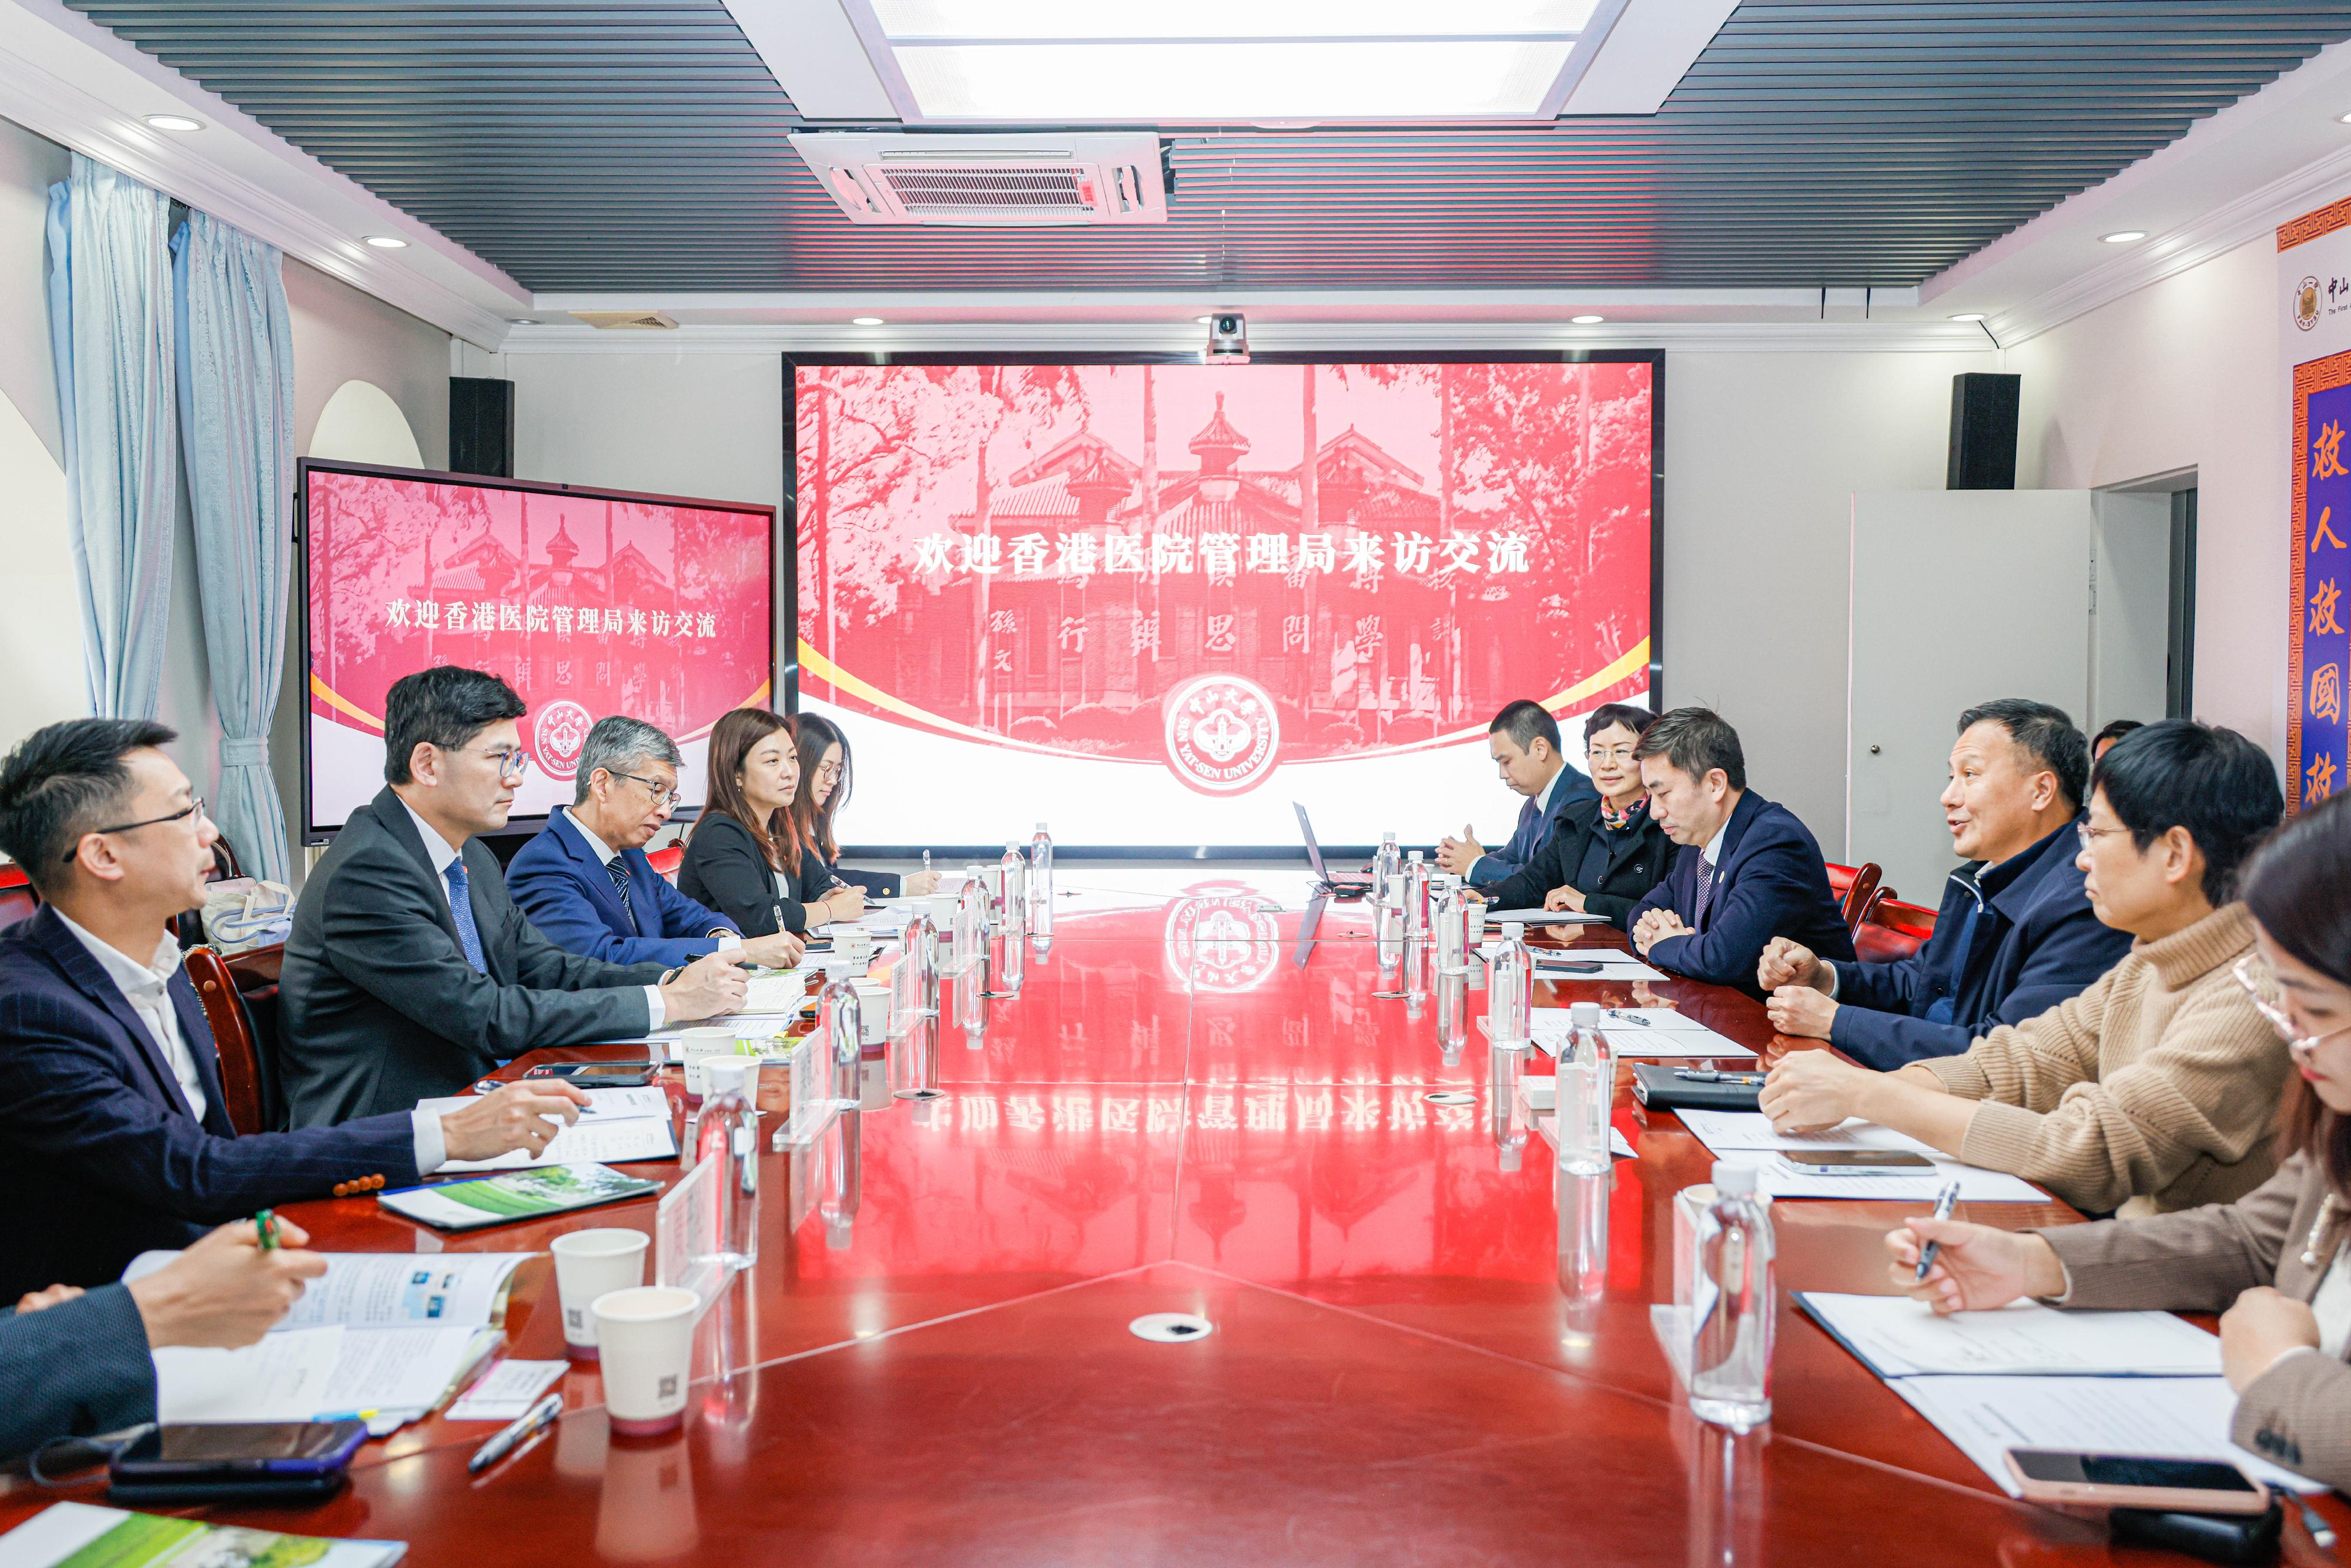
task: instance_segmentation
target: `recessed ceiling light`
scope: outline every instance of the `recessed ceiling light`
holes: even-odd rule
[[[404,238],[387,235],[371,235],[363,236],[363,243],[374,248],[390,250],[407,247],[408,243]]]
[[[2346,113],[2337,117],[2340,122],[2347,124],[2351,124],[2351,113]]]
[[[1605,320],[1604,316],[1596,314],[1581,314],[1571,318],[1571,323],[1578,325],[1588,325],[1598,324]]]
[[[1203,315],[1195,318],[1196,324],[1206,325],[1210,324],[1212,320],[1212,316]]]
[[[2114,245],[2129,244],[2147,238],[2147,231],[2136,230],[2123,230],[2106,234],[2101,236],[2104,243]]]
[[[540,324],[538,319],[524,318],[513,318],[508,319],[508,324],[516,326],[535,326]]]
[[[144,116],[144,123],[156,130],[178,133],[191,133],[204,129],[204,122],[190,116],[173,113],[157,113]]]
[[[1958,322],[1969,323],[1982,322],[1986,318],[1983,312],[1964,312],[1952,315],[1949,319]]]
[[[869,316],[862,316],[852,319],[852,324],[862,327],[875,327],[884,324],[883,319]]]

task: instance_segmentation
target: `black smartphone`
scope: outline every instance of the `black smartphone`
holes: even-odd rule
[[[1937,1168],[1929,1158],[1912,1152],[1858,1149],[1784,1151],[1780,1157],[1787,1164],[1802,1173],[1821,1175],[1891,1173],[1927,1174]]]
[[[623,1061],[620,1062],[580,1062],[544,1064],[531,1068],[523,1075],[525,1079],[559,1079],[581,1088],[642,1086],[649,1082],[655,1064],[648,1061]]]
[[[116,1455],[110,1464],[110,1478],[118,1487],[242,1481],[265,1478],[311,1479],[341,1473],[368,1434],[365,1422],[357,1419],[338,1421],[202,1425],[163,1425],[154,1427]]]

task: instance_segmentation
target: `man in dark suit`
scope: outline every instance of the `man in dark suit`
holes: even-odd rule
[[[1598,800],[1598,791],[1582,772],[1567,764],[1556,718],[1539,703],[1522,699],[1507,704],[1489,725],[1489,753],[1504,783],[1526,799],[1509,842],[1498,851],[1487,852],[1467,824],[1461,839],[1445,838],[1437,848],[1438,866],[1478,888],[1499,882],[1525,868],[1573,808]]]
[[[787,931],[745,940],[735,922],[679,893],[652,867],[643,849],[668,821],[676,802],[681,755],[674,740],[658,727],[635,718],[611,715],[594,724],[578,761],[575,803],[550,813],[548,825],[518,852],[505,872],[508,892],[534,927],[566,951],[614,963],[680,965],[734,946],[753,964],[787,968],[799,961],[805,940]]]
[[[1772,1023],[1784,1035],[1826,1039],[1861,1063],[1891,1071],[1913,1061],[1959,1054],[1998,1025],[2021,1023],[2083,991],[2129,951],[2132,936],[2099,922],[2087,897],[2075,831],[2091,765],[2090,745],[2063,711],[2040,702],[2003,698],[1964,712],[1941,801],[1962,865],[1949,877],[1933,935],[1915,956],[1884,964],[1823,960],[1793,938],[1778,937],[1766,948],[1758,969]]]
[[[322,1254],[302,1249],[309,1239],[298,1226],[280,1218],[277,1248],[263,1249],[253,1220],[235,1221],[203,1237],[169,1262],[129,1283],[105,1283],[89,1291],[60,1284],[23,1296],[11,1312],[0,1313],[0,1462],[19,1458],[55,1439],[112,1432],[155,1420],[158,1396],[152,1351],[169,1346],[235,1348],[256,1343],[279,1321],[328,1265]]]
[[[1775,936],[1789,936],[1828,958],[1852,959],[1855,952],[1828,883],[1824,862],[1813,836],[1791,811],[1747,789],[1742,748],[1734,728],[1708,709],[1692,706],[1669,711],[1645,733],[1635,749],[1653,816],[1680,849],[1671,873],[1633,912],[1629,925],[1635,947],[1656,965],[1677,973],[1761,995],[1756,970],[1763,950]]]
[[[566,953],[535,930],[509,897],[496,855],[475,836],[504,827],[526,762],[517,723],[527,707],[501,679],[483,672],[442,665],[402,678],[386,695],[386,789],[351,815],[300,894],[281,972],[282,1075],[295,1124],[323,1125],[457,1092],[503,1061],[538,1047],[643,1036],[650,1030],[738,1010],[746,989],[737,952],[714,954],[682,968],[617,965]]]
[[[486,1159],[517,1148],[540,1149],[582,1100],[566,1086],[513,1087],[443,1115],[407,1107],[340,1128],[238,1136],[226,1117],[214,1039],[165,926],[170,918],[202,904],[216,833],[182,771],[158,747],[175,737],[170,728],[147,721],[89,719],[51,726],[25,739],[0,767],[0,844],[44,896],[43,907],[0,936],[0,1301],[53,1282],[85,1286],[112,1278],[141,1249],[183,1248],[204,1228],[277,1204],[411,1184],[448,1159]]]

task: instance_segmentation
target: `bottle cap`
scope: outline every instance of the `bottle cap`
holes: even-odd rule
[[[1044,833],[1047,830],[1047,824],[1040,821],[1036,825],[1036,831],[1040,833]]]
[[[1503,924],[1502,932],[1505,940],[1518,940],[1522,937],[1524,927],[1520,922],[1507,922]]]
[[[1592,1002],[1574,1002],[1570,1007],[1572,1026],[1582,1029],[1595,1029],[1600,1025],[1602,1009],[1599,1004]]]
[[[1408,851],[1407,857],[1409,862],[1420,862],[1423,859],[1423,852],[1417,849]]]
[[[740,1092],[744,1087],[748,1058],[718,1056],[706,1059],[702,1066],[705,1082],[713,1095],[730,1092]]]
[[[1751,1196],[1757,1191],[1758,1173],[1754,1166],[1719,1160],[1714,1166],[1712,1175],[1713,1184],[1719,1195]]]

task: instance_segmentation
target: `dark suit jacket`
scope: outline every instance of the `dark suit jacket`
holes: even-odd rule
[[[1488,852],[1472,866],[1468,884],[1481,889],[1523,870],[1572,811],[1600,798],[1586,774],[1571,765],[1564,764],[1553,785],[1548,812],[1540,810],[1537,797],[1529,797],[1522,805],[1512,835],[1501,849]]]
[[[142,1318],[126,1286],[114,1282],[53,1307],[29,1313],[0,1312],[0,1462],[23,1457],[55,1437],[92,1436],[152,1421],[156,1414],[156,1388],[152,1361]]]
[[[822,898],[832,879],[814,857],[803,852],[798,870],[789,876],[790,894],[778,894],[775,871],[769,867],[748,827],[727,815],[706,810],[689,835],[676,885],[681,894],[725,914],[747,936],[767,936],[781,930],[802,934],[808,928],[807,904]]]
[[[1650,948],[1647,958],[1664,969],[1761,996],[1757,974],[1761,951],[1774,936],[1792,936],[1825,959],[1853,959],[1855,951],[1829,884],[1823,855],[1808,829],[1792,812],[1749,789],[1740,796],[1728,824],[1712,894],[1703,919],[1694,917],[1702,846],[1683,846],[1668,876],[1637,905],[1627,919],[1628,929],[1650,908],[1671,908],[1696,934],[1660,940]]]
[[[1892,1071],[1912,1061],[1959,1054],[1998,1025],[2021,1023],[2082,992],[2130,950],[2132,936],[2098,922],[2086,897],[2074,822],[2069,821],[2028,850],[1996,866],[1970,865],[1951,873],[1932,936],[1912,958],[1890,963],[1836,962],[1838,1009],[1831,1025],[1831,1042],[1866,1065]],[[1924,1015],[1943,998],[1952,998],[1951,1021],[1928,1021]],[[1960,950],[1961,931],[1980,899],[1981,907],[1966,951]]]
[[[455,1093],[507,1060],[538,1047],[643,1034],[650,1012],[639,987],[658,983],[663,965],[620,966],[566,953],[535,930],[510,899],[495,854],[476,839],[462,847],[472,905],[488,973],[475,970],[464,955],[442,877],[437,876],[406,805],[388,788],[350,817],[298,899],[281,972],[281,1072],[294,1125],[314,1126],[412,1106],[421,1098]]]
[[[1677,848],[1643,807],[1636,823],[1629,831],[1612,833],[1602,824],[1600,798],[1596,795],[1572,807],[1524,869],[1481,889],[1489,902],[1501,908],[1539,907],[1551,889],[1570,884],[1586,895],[1586,909],[1622,926],[1631,910],[1667,875]],[[1589,887],[1578,880],[1587,852],[1596,837],[1607,845],[1608,856],[1603,875]]]
[[[56,1282],[90,1286],[114,1278],[142,1249],[181,1248],[210,1227],[277,1205],[328,1196],[338,1184],[381,1175],[388,1187],[416,1180],[412,1121],[404,1113],[333,1128],[238,1137],[226,1119],[213,1035],[183,971],[168,991],[208,1103],[204,1122],[197,1122],[162,1051],[108,974],[49,907],[0,936],[0,1302]]]
[[[642,850],[622,850],[617,856],[630,874],[630,901],[624,907],[611,876],[581,830],[565,812],[555,812],[545,828],[519,850],[505,872],[509,894],[541,935],[569,952],[619,964],[657,963],[677,967],[717,950],[713,929],[735,929],[734,922],[682,894],[653,869]]]

